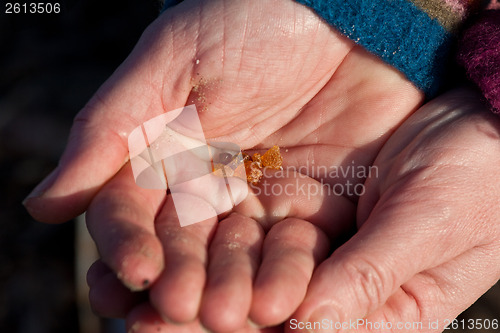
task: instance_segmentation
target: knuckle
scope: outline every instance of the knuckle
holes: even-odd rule
[[[383,304],[391,293],[393,288],[394,280],[393,276],[383,266],[375,264],[366,258],[356,257],[345,261],[342,268],[351,282],[353,287],[351,296],[357,303],[360,308],[365,309],[369,313],[373,311]]]

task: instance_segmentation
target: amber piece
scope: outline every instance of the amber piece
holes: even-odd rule
[[[216,176],[227,177],[239,176],[241,178],[246,178],[241,176],[242,171],[238,171],[238,176],[235,172],[241,164],[241,160],[238,154],[234,155],[227,153],[221,153],[213,158],[213,171]],[[243,170],[243,167],[239,168]]]
[[[248,183],[257,184],[263,176],[262,168],[266,167],[278,170],[282,169],[282,165],[283,159],[280,153],[279,147],[275,145],[263,154],[256,153],[252,156],[242,151],[242,160],[236,157],[239,155],[233,156],[227,153],[223,153],[214,158],[213,167],[213,171],[217,176],[226,177],[236,176],[242,178],[244,178],[243,172],[245,172],[247,181]],[[241,164],[243,161],[243,167]]]
[[[252,158],[253,162],[256,163],[259,168],[262,168],[262,164],[261,155],[262,154],[256,153],[255,152]]]
[[[272,146],[268,151],[263,154],[260,160],[261,160],[263,166],[278,170],[282,170],[282,165],[283,159],[280,153],[280,148],[276,145]]]
[[[232,162],[235,158],[232,154],[225,152],[215,155],[213,159],[214,163],[226,165]]]
[[[246,160],[245,162],[244,160],[245,169],[247,177],[247,181],[250,183],[257,184],[261,178],[263,174],[263,173],[260,167],[259,163],[250,160]]]
[[[237,154],[231,157],[233,158],[227,163],[224,164],[226,164],[228,168],[232,169],[233,171],[235,170],[241,165],[242,159],[241,159],[239,154]]]
[[[251,156],[247,153],[246,152],[242,152],[242,156],[244,161],[251,160]]]

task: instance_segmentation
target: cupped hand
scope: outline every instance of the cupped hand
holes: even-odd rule
[[[354,329],[358,332],[392,331],[429,332],[442,331],[446,325],[484,293],[500,278],[500,214],[496,211],[500,203],[500,191],[498,186],[500,158],[500,121],[481,104],[479,94],[465,89],[459,89],[445,94],[422,107],[398,129],[383,148],[375,161],[379,173],[366,181],[366,194],[360,198],[357,210],[358,232],[318,267],[313,276],[305,300],[286,327],[288,331],[308,331],[316,321],[316,331],[324,330],[333,331]]]
[[[128,59],[99,90],[76,118],[67,147],[58,167],[33,193],[24,204],[35,218],[48,222],[64,221],[86,210],[92,202],[88,223],[104,262],[129,289],[139,290],[169,279],[158,279],[170,271],[162,269],[169,264],[164,255],[166,243],[157,232],[160,220],[167,220],[165,192],[139,189],[127,171],[127,137],[130,132],[145,121],[165,112],[193,103],[197,106],[206,139],[233,142],[244,148],[264,149],[276,144],[284,148],[285,168],[294,168],[329,186],[363,183],[362,177],[352,177],[349,172],[330,177],[329,168],[367,167],[372,163],[380,148],[390,135],[421,103],[423,95],[399,73],[336,32],[306,7],[289,0],[233,1],[203,1],[187,0],[163,14],[149,27]],[[188,236],[199,245],[188,248],[199,258],[210,256],[205,252],[216,227],[213,221]],[[191,320],[199,298],[203,275],[196,281],[198,274],[191,276],[198,290],[184,298],[187,313],[177,321]],[[336,197],[336,201],[344,200],[351,206],[342,211],[343,216],[353,215],[357,196],[346,192]],[[269,324],[271,320],[254,315],[258,324]],[[158,309],[166,307],[162,299],[153,302]],[[290,202],[291,209],[304,203]],[[176,286],[174,282],[157,296]],[[258,221],[258,216],[243,215]]]
[[[102,261],[96,262],[89,272],[90,299],[95,311],[104,316],[128,317],[129,327],[135,327],[136,333],[160,330],[199,331],[202,327],[219,332],[232,332],[239,329],[256,330],[252,325],[273,326],[281,324],[297,309],[304,297],[314,268],[329,255],[331,242],[353,227],[354,215],[354,204],[346,198],[328,191],[318,182],[309,177],[292,172],[266,170],[266,176],[228,216],[219,220],[215,218],[181,228],[178,220],[171,195],[167,196],[165,203],[155,219],[154,231],[162,245],[165,266],[161,274],[150,287],[148,297],[143,293],[131,292]],[[87,213],[88,225],[101,250],[104,260],[117,255],[117,251],[135,243],[136,239],[122,247],[109,238],[109,230],[129,231],[132,224],[116,217],[120,210],[118,206],[127,206],[137,218],[143,203],[119,194],[128,192],[126,179],[132,177],[131,169],[128,165],[100,191],[92,202]],[[128,266],[143,249],[129,247],[129,252],[123,257],[122,266]],[[191,196],[192,209],[200,209],[204,203],[197,196]],[[123,242],[123,236],[113,237]],[[136,270],[142,264],[135,263]],[[283,195],[272,195],[280,191]]]

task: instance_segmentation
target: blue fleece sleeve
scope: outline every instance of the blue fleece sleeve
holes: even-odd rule
[[[401,0],[295,0],[310,7],[327,22],[336,28],[343,34],[363,47],[400,71],[429,97],[434,96],[440,85],[448,63],[448,55],[454,35],[442,25],[439,20],[431,17],[411,1]]]

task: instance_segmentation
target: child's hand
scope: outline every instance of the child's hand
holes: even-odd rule
[[[213,331],[234,331],[247,325],[248,318],[259,325],[272,326],[282,323],[294,312],[303,300],[314,268],[328,256],[332,242],[354,227],[354,203],[348,199],[329,192],[313,179],[293,172],[277,171],[262,180],[259,185],[230,215],[217,222],[217,218],[188,226],[180,227],[170,194],[155,220],[153,230],[143,230],[133,221],[153,219],[146,213],[151,206],[136,197],[119,193],[139,193],[130,188],[126,179],[132,177],[129,164],[116,177],[103,187],[91,204],[87,213],[88,226],[98,245],[104,261],[110,263],[111,267],[124,267],[118,273],[121,279],[127,281],[121,271],[139,273],[145,263],[138,262],[144,251],[143,234],[156,234],[163,249],[165,268],[149,290],[149,304],[140,305],[141,300],[148,300],[122,286],[115,273],[99,260],[88,273],[88,280],[91,288],[90,299],[95,311],[104,316],[127,316],[129,326],[142,327],[136,332],[147,332],[158,328],[173,329],[176,325],[164,323],[162,319],[185,324],[182,329],[198,331],[200,324]],[[200,209],[197,197],[193,197],[193,209]],[[141,190],[139,196],[147,196],[147,190]],[[272,195],[273,191],[283,191],[283,195]],[[130,264],[136,271],[126,269]],[[115,232],[110,238],[110,230]]]
[[[289,0],[256,0],[214,1],[186,0],[161,15],[146,31],[132,53],[77,116],[65,151],[55,172],[36,188],[25,204],[30,213],[38,220],[49,222],[63,222],[85,211],[94,196],[105,183],[111,179],[128,160],[127,138],[130,132],[145,121],[158,115],[194,102],[198,108],[206,138],[236,143],[243,149],[272,146],[295,147],[298,165],[310,157],[321,164],[323,158],[335,155],[334,164],[349,163],[371,163],[378,149],[393,129],[405,119],[422,101],[422,94],[399,73],[336,32],[308,8]]]

